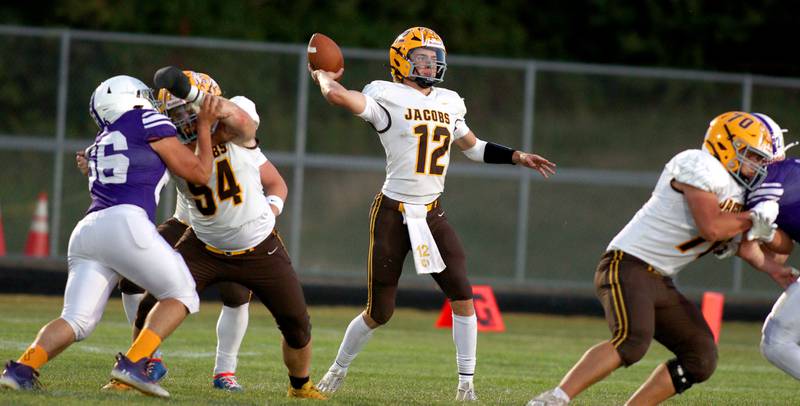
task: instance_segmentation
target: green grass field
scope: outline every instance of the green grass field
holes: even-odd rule
[[[165,360],[171,372],[162,384],[173,396],[168,402],[135,394],[104,394],[98,390],[107,381],[115,353],[127,349],[129,332],[119,299],[109,301],[104,319],[90,338],[74,345],[41,371],[46,391],[39,393],[18,393],[7,391],[0,393],[0,404],[30,405],[151,404],[163,403],[188,404],[263,405],[309,403],[314,401],[290,401],[284,397],[288,383],[281,357],[278,332],[270,315],[260,304],[254,303],[251,309],[249,330],[241,349],[238,376],[246,391],[238,394],[221,393],[210,386],[215,346],[215,326],[220,303],[205,302],[200,313],[189,318],[164,345]],[[457,380],[451,331],[432,328],[437,312],[398,309],[389,325],[378,331],[351,367],[346,383],[328,404],[355,405],[419,405],[452,404]],[[478,364],[475,382],[481,405],[523,405],[533,395],[554,385],[587,347],[609,336],[603,319],[523,314],[505,314],[506,333],[480,333],[478,348]],[[758,350],[761,325],[753,323],[726,323],[722,331],[719,366],[712,379],[667,402],[674,405],[784,405],[796,403],[797,383],[763,359]],[[61,298],[33,296],[0,296],[0,359],[16,359],[34,337],[39,327],[60,313]],[[581,395],[573,405],[601,405],[622,404],[657,364],[670,357],[668,352],[654,342],[647,357],[633,367],[615,372],[610,378]],[[318,380],[333,360],[345,328],[359,309],[351,307],[314,307],[310,309],[313,324],[314,356],[312,379]]]

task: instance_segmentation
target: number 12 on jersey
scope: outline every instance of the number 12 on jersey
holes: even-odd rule
[[[440,175],[444,174],[445,166],[438,163],[439,159],[448,152],[450,145],[450,139],[451,135],[447,127],[441,126],[434,127],[432,134],[432,142],[440,142],[440,145],[430,153],[430,159],[428,159],[428,144],[431,137],[428,124],[420,124],[413,128],[414,133],[418,138],[416,173],[423,174]],[[428,168],[428,162],[430,162],[430,166]]]

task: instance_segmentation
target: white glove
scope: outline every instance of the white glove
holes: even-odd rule
[[[755,215],[762,221],[766,223],[774,223],[779,213],[779,205],[777,201],[771,200],[767,200],[759,203],[754,206],[750,211],[751,217]]]
[[[774,238],[777,227],[774,223],[779,211],[777,202],[773,201],[763,201],[750,210],[750,217],[753,224],[747,235],[747,241],[757,240],[770,243]]]

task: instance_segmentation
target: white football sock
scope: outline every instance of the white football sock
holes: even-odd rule
[[[217,336],[217,347],[214,371],[214,375],[226,372],[235,372],[237,364],[239,349],[248,326],[249,316],[249,302],[238,307],[234,307],[223,306],[218,321],[216,328]]]
[[[128,321],[131,326],[135,322],[139,305],[144,297],[144,293],[134,294],[129,294],[121,293],[122,301],[126,317]]]
[[[366,323],[361,313],[351,321],[346,330],[345,335],[339,349],[334,365],[346,370],[354,359],[358,354],[366,343],[371,338],[373,331]]]
[[[476,361],[477,333],[477,319],[475,315],[469,316],[461,316],[453,314],[453,338],[456,348],[456,358],[459,376],[459,383],[468,382],[472,382],[475,369]]]

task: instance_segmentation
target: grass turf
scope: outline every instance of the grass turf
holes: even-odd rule
[[[237,375],[246,392],[230,394],[213,389],[211,383],[215,346],[215,326],[221,304],[212,302],[204,303],[200,313],[189,318],[164,344],[165,361],[170,371],[162,385],[172,393],[172,399],[163,401],[133,393],[103,393],[98,390],[107,381],[115,353],[127,349],[130,334],[119,299],[112,299],[108,305],[104,319],[90,338],[74,345],[41,370],[45,391],[37,393],[0,392],[0,404],[35,405],[152,404],[156,403],[233,405],[238,404],[269,405],[306,403],[285,398],[288,381],[280,350],[280,336],[269,313],[257,302],[251,306],[249,329],[241,349]],[[452,404],[457,381],[451,331],[433,328],[437,313],[398,308],[388,326],[379,330],[352,365],[344,386],[327,404],[358,405],[419,405]],[[481,333],[479,337],[478,360],[475,382],[481,405],[523,405],[533,395],[554,386],[588,347],[609,336],[603,319],[529,314],[504,314],[507,331],[503,333]],[[760,324],[724,323],[721,337],[719,366],[711,379],[668,401],[672,405],[772,405],[793,404],[796,400],[797,383],[764,360],[759,352]],[[59,315],[62,299],[54,297],[9,295],[0,297],[0,360],[16,359],[31,341],[42,324]],[[671,355],[655,342],[646,357],[635,366],[619,370],[578,397],[572,404],[579,405],[623,404],[656,365]],[[361,310],[353,307],[314,307],[310,309],[313,325],[314,353],[312,380],[317,381],[332,362],[347,324]]]

